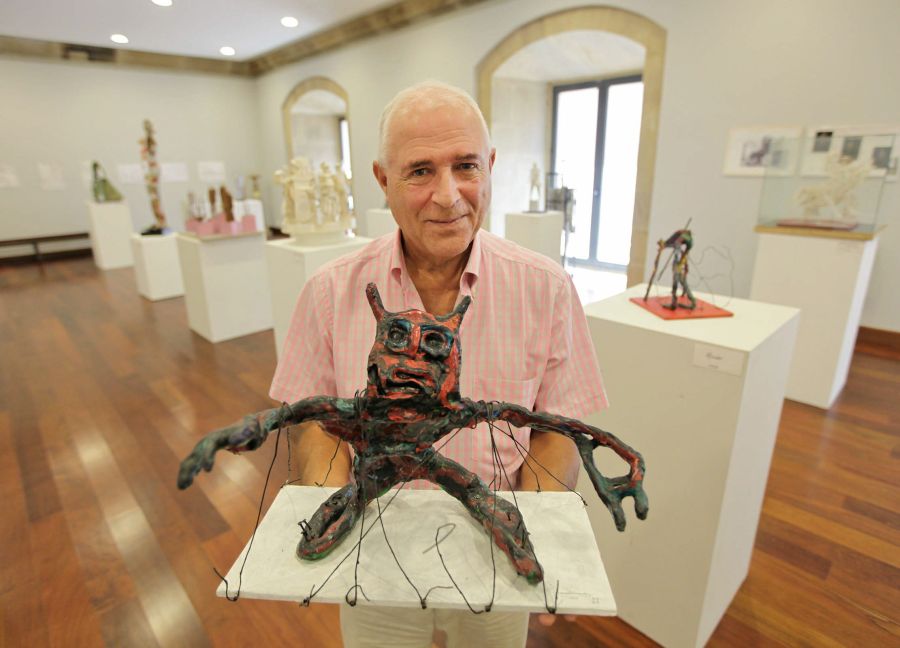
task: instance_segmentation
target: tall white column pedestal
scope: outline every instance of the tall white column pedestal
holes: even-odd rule
[[[707,641],[747,574],[778,425],[798,322],[798,312],[795,308],[696,294],[732,311],[735,317],[666,322],[627,300],[644,294],[645,284],[584,308],[610,401],[610,408],[585,420],[616,435],[643,454],[647,466],[645,485],[651,507],[646,521],[636,520],[631,499],[626,500],[627,529],[620,533],[582,470],[577,487],[588,502],[588,510],[618,606],[620,618],[666,647],[701,646]],[[598,467],[607,477],[627,474],[627,466],[610,451],[602,448],[594,452]]]
[[[563,225],[563,213],[558,211],[532,212],[510,213],[506,215],[505,238],[533,251],[539,252],[562,264],[561,253],[561,240]]]
[[[377,238],[383,235],[397,231],[397,225],[390,210],[385,208],[375,208],[367,210],[363,213],[361,219],[358,215],[358,225],[357,229],[360,235],[372,239]]]
[[[261,232],[229,236],[216,236],[200,237],[183,233],[177,234],[178,252],[183,276],[188,322],[191,330],[214,343],[272,328],[271,302],[264,251],[265,235]]]
[[[317,246],[306,246],[296,245],[293,238],[268,242],[265,246],[265,254],[268,267],[269,284],[271,289],[271,306],[275,334],[276,352],[279,359],[290,324],[292,314],[299,294],[306,281],[323,265],[339,257],[360,249],[370,242],[369,238],[358,237],[334,244]]]
[[[134,233],[131,239],[136,281],[139,294],[152,301],[181,296],[184,292],[180,262],[175,234],[144,236]]]
[[[134,230],[128,205],[124,202],[95,203],[87,201],[89,230],[94,262],[99,269],[106,270],[131,266],[134,264],[130,239]]]
[[[751,299],[800,308],[802,312],[799,334],[786,394],[788,398],[825,409],[830,407],[846,383],[865,298],[877,248],[877,235],[868,240],[766,233],[760,233],[751,289]]]

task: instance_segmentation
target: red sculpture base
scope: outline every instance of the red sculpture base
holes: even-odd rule
[[[666,296],[650,297],[646,301],[640,297],[631,297],[630,301],[665,320],[676,320],[723,317],[730,317],[734,314],[729,311],[715,306],[697,298],[695,309],[679,308],[671,310],[665,306],[671,303],[671,295]],[[682,295],[679,299],[680,304],[690,305],[689,300]]]

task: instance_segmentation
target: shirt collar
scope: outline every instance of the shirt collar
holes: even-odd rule
[[[483,235],[480,227],[474,238],[471,251],[465,268],[460,279],[460,296],[473,295],[473,291],[479,275],[481,266],[482,246],[481,240]],[[392,247],[390,271],[392,276],[398,280],[401,285],[411,284],[407,269],[403,252],[401,233],[398,227]]]

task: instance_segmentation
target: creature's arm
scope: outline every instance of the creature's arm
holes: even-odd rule
[[[213,466],[215,453],[221,449],[238,452],[255,450],[262,445],[271,431],[309,421],[330,421],[336,423],[353,420],[357,414],[354,400],[322,396],[318,396],[246,416],[243,420],[210,433],[198,442],[193,451],[181,463],[177,482],[180,489],[188,488],[201,469],[209,471]]]
[[[576,420],[543,412],[533,412],[517,405],[506,403],[488,403],[476,410],[478,420],[504,420],[517,427],[527,427],[540,432],[553,432],[561,434],[574,441],[586,470],[598,494],[613,516],[617,529],[623,531],[627,522],[621,504],[623,498],[633,496],[635,511],[639,519],[645,519],[648,511],[648,500],[642,486],[645,470],[644,461],[640,454],[612,434]],[[625,476],[607,478],[596,467],[593,460],[593,450],[599,446],[607,446],[629,464],[629,473]]]

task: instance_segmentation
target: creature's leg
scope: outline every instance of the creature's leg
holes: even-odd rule
[[[317,510],[303,529],[303,539],[298,543],[297,554],[299,558],[307,560],[316,560],[327,556],[343,539],[353,526],[361,507],[357,495],[357,488],[355,484],[348,484],[332,494]]]
[[[673,282],[672,287],[671,300],[670,304],[664,306],[664,307],[674,311],[677,307],[678,297],[677,293],[678,283],[678,275],[677,271],[673,271]]]
[[[514,505],[502,498],[494,495],[477,475],[469,471],[459,464],[436,453],[429,466],[434,469],[423,477],[437,484],[464,505],[469,512],[492,536],[498,547],[510,558],[516,571],[533,584],[541,582],[543,578],[542,570],[537,561],[520,512]]]
[[[680,278],[681,283],[684,295],[688,297],[690,304],[689,306],[681,304],[682,308],[687,308],[692,310],[696,308],[696,299],[693,295],[691,290],[687,282],[686,273],[683,273]]]

